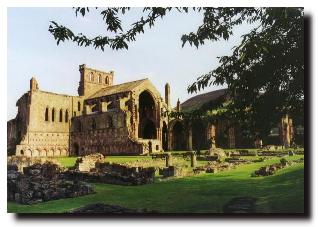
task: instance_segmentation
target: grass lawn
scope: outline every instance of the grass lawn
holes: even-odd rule
[[[151,156],[107,156],[105,159],[105,161],[109,162],[120,163],[130,162],[134,161],[139,160],[151,159]],[[60,162],[62,166],[69,167],[73,166],[75,164],[77,157],[56,157],[56,159]]]
[[[108,156],[104,158],[106,162],[119,163],[135,163],[136,161],[151,160],[152,160],[152,157],[150,156]],[[56,157],[57,161],[61,163],[61,165],[65,167],[69,167],[74,166],[74,165],[76,161],[77,157]],[[175,157],[176,159],[174,163],[185,164],[186,164],[190,165],[190,161],[186,161],[181,158],[176,158],[174,155],[173,157],[173,161]],[[207,161],[197,161],[198,165],[201,165],[206,164]],[[161,164],[166,162],[163,159]],[[164,165],[165,164],[161,165],[164,166]]]
[[[253,178],[249,175],[254,171],[260,167],[272,163],[278,163],[280,158],[274,158],[261,163],[255,163],[241,166],[235,169],[214,174],[205,174],[197,176],[175,179],[168,181],[157,181],[153,184],[138,186],[124,186],[104,184],[95,184],[96,194],[81,197],[57,200],[31,205],[24,205],[8,202],[8,212],[21,213],[61,213],[88,204],[100,202],[119,205],[129,208],[136,208],[140,209],[145,208],[165,213],[220,213],[224,204],[235,197],[246,196],[257,197],[256,211],[260,213],[302,213],[304,210],[304,163],[296,164],[279,171],[273,176]],[[71,162],[71,158],[65,159],[62,161],[66,166]],[[297,159],[303,156],[293,156],[286,159]],[[118,157],[121,160],[129,159],[129,157]]]

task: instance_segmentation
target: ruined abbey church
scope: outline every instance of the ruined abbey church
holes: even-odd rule
[[[216,138],[216,145],[229,148],[251,146],[241,138],[239,130],[232,127],[227,127],[227,122],[219,122],[213,125],[209,123],[195,122],[190,125],[176,119],[169,119],[168,112],[172,110],[170,102],[170,84],[165,84],[165,94],[164,99],[148,78],[115,85],[113,83],[114,71],[106,72],[90,68],[85,65],[79,65],[80,77],[77,96],[64,95],[40,90],[39,86],[35,78],[30,79],[30,90],[17,101],[18,112],[15,118],[7,122],[7,141],[8,153],[35,157],[42,156],[80,156],[98,152],[107,155],[125,154],[130,155],[145,154],[167,150],[182,150],[209,149],[210,138]],[[289,145],[294,135],[293,125],[291,119],[285,118],[279,123],[277,133],[273,133],[273,137],[277,138],[278,143]],[[225,90],[223,89],[197,96],[190,99],[181,104],[178,102],[177,109],[192,109],[195,105],[225,96]]]

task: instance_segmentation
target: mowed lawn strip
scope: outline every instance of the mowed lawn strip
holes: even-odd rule
[[[121,163],[130,162],[138,160],[142,160],[151,159],[151,156],[107,156],[105,159],[106,162],[110,162]],[[61,163],[61,165],[65,167],[69,167],[74,166],[74,165],[76,161],[77,157],[56,157],[57,161]]]
[[[235,197],[248,196],[257,198],[256,212],[263,213],[302,213],[304,209],[304,165],[300,163],[278,171],[276,175],[265,177],[250,177],[251,173],[262,166],[279,162],[280,158],[275,158],[259,163],[255,163],[241,166],[235,169],[214,174],[206,174],[167,181],[157,181],[153,184],[138,186],[124,186],[104,184],[94,184],[96,188],[96,194],[81,197],[57,200],[31,205],[24,205],[8,202],[8,212],[21,213],[61,213],[88,204],[100,202],[119,205],[129,208],[154,210],[165,213],[221,213],[223,205]],[[285,158],[290,160],[302,157],[297,155]]]

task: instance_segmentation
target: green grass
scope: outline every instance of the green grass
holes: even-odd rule
[[[150,156],[109,156],[105,158],[105,161],[109,162],[118,163],[122,163],[131,162],[139,160],[150,160],[153,158]]]
[[[138,160],[140,161],[145,160],[150,160],[153,158],[150,156],[107,156],[104,161],[116,163],[121,163],[134,162]],[[77,158],[78,157],[56,157],[57,160],[65,167],[70,167],[74,165]],[[251,156],[243,156],[240,158],[247,159],[256,159],[259,157]],[[190,152],[188,151],[169,151],[173,154],[174,153],[180,154]],[[256,151],[260,149],[251,148],[249,149],[240,149],[238,150],[243,150]],[[235,151],[238,149],[224,149],[225,152]],[[202,161],[198,161],[198,165],[204,164],[207,162]],[[201,150],[202,153],[206,152],[206,150]],[[291,149],[283,149],[287,151]],[[181,158],[181,155],[177,155],[180,156]],[[178,156],[173,156],[176,157]]]
[[[130,162],[138,160],[144,160],[151,159],[151,156],[107,156],[105,159],[105,161],[109,162],[120,163]],[[62,166],[67,167],[69,167],[74,166],[74,165],[76,161],[77,157],[57,157],[56,159],[60,162]]]
[[[96,194],[81,197],[57,200],[31,205],[24,205],[8,202],[8,212],[21,213],[61,213],[88,204],[100,202],[119,205],[129,208],[145,208],[165,213],[220,213],[224,204],[235,197],[244,196],[250,196],[258,198],[257,202],[256,211],[260,213],[302,213],[304,210],[304,177],[303,164],[296,164],[279,171],[278,173],[272,176],[252,178],[250,174],[260,167],[269,164],[279,162],[279,158],[274,158],[261,163],[255,163],[241,166],[235,169],[214,174],[206,174],[167,181],[157,181],[153,184],[138,186],[124,186],[104,184],[95,184]],[[297,159],[303,156],[286,157],[288,160]],[[69,162],[64,160],[66,164]]]
[[[58,162],[60,162],[61,165],[65,167],[69,167],[74,166],[74,165],[76,161],[77,157],[57,157],[56,160],[57,158]]]

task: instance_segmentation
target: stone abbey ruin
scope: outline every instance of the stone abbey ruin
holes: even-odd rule
[[[149,79],[138,80],[120,84],[113,84],[114,71],[106,72],[90,68],[84,64],[79,66],[80,78],[77,96],[64,95],[40,90],[35,78],[30,79],[30,90],[20,97],[16,104],[18,108],[17,117],[7,122],[7,139],[8,153],[20,156],[39,157],[62,156],[82,156],[97,153],[105,155],[133,155],[146,154],[170,150],[187,150],[210,149],[212,138],[216,146],[224,148],[247,147],[260,146],[259,142],[244,140],[240,128],[230,127],[227,121],[220,121],[214,124],[208,122],[198,121],[187,124],[181,120],[170,117],[169,112],[173,111],[189,110],[212,100],[226,97],[226,88],[193,97],[181,104],[179,100],[176,108],[171,108],[170,97],[170,87],[168,82],[165,86],[165,94],[164,99]],[[274,144],[289,147],[297,132],[290,118],[286,116],[278,123],[278,127],[274,129],[270,136]]]

